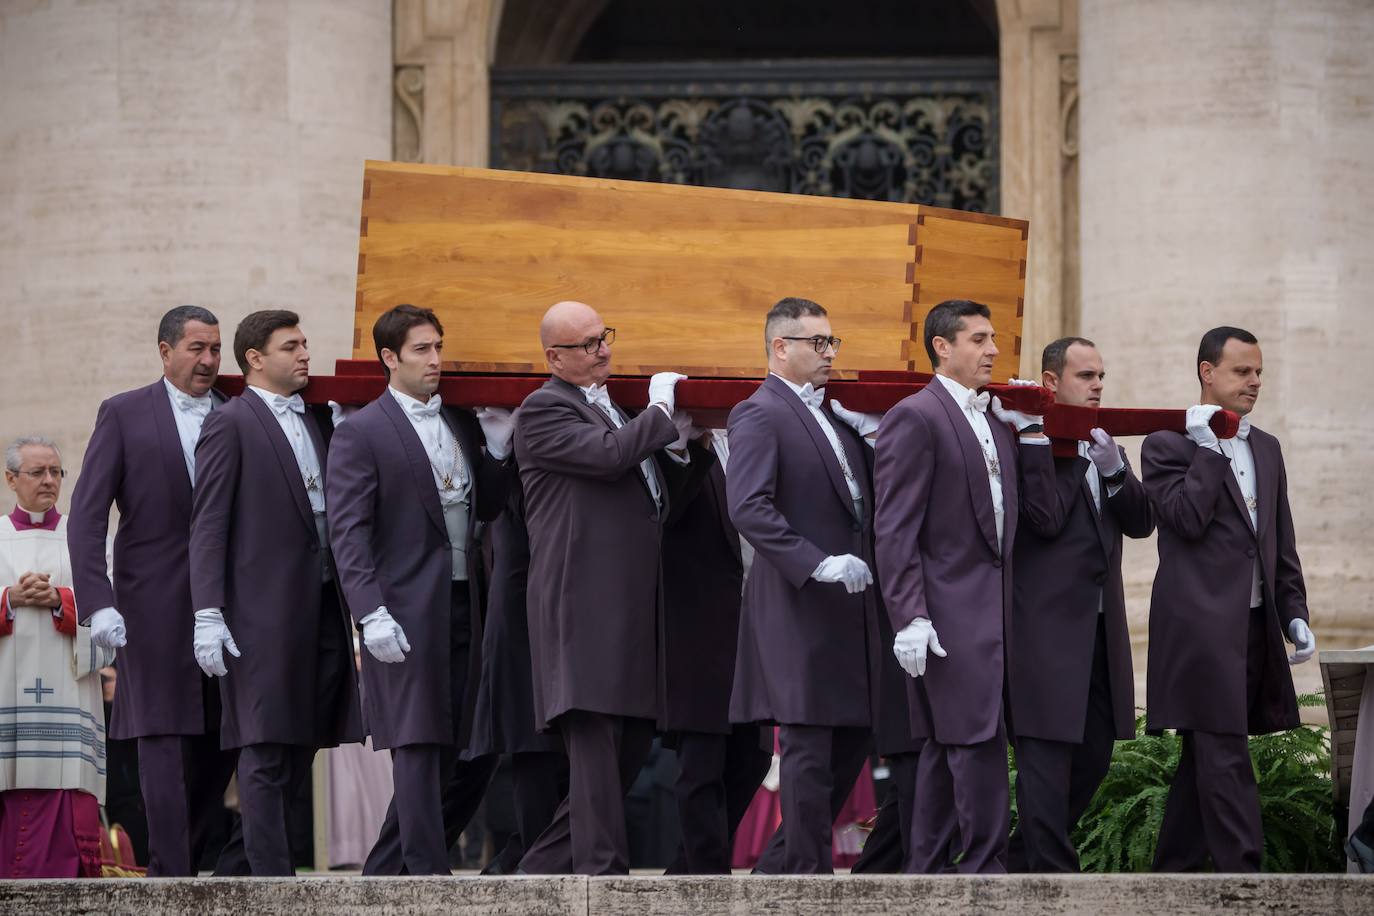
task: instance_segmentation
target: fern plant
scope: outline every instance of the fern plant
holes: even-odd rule
[[[1334,819],[1327,728],[1303,725],[1293,730],[1250,738],[1250,750],[1258,784],[1265,837],[1263,870],[1277,872],[1324,872],[1345,870]],[[1073,837],[1085,872],[1149,872],[1170,786],[1181,755],[1181,741],[1175,734],[1145,735],[1143,716],[1136,720],[1137,738],[1116,744],[1110,769]],[[1299,697],[1300,706],[1323,706],[1324,698],[1319,694]],[[1013,756],[1012,783],[1014,792],[1015,769]]]

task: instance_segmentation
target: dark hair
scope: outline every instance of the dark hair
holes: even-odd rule
[[[1086,338],[1075,336],[1067,336],[1052,342],[1045,347],[1042,354],[1042,372],[1047,371],[1053,372],[1057,376],[1062,376],[1068,351],[1075,344],[1091,347],[1097,347],[1094,342]]]
[[[234,356],[242,372],[247,374],[250,367],[247,360],[247,351],[252,350],[263,351],[273,333],[278,329],[298,327],[300,320],[298,314],[288,310],[264,310],[251,313],[240,322],[236,330],[233,344]]]
[[[824,317],[828,312],[819,304],[811,300],[798,297],[785,297],[774,304],[767,314],[765,321],[765,349],[770,348],[772,339],[780,334],[775,333],[779,324],[798,320],[803,317]]]
[[[400,304],[388,310],[378,317],[373,328],[373,338],[378,358],[388,378],[390,371],[381,359],[382,349],[390,349],[399,357],[409,330],[413,327],[427,323],[433,326],[442,339],[444,332],[442,324],[432,309],[419,307],[409,304]]]
[[[1240,328],[1228,326],[1221,326],[1208,331],[1202,336],[1199,346],[1197,358],[1197,372],[1199,383],[1202,382],[1200,367],[1203,361],[1216,365],[1220,361],[1226,342],[1234,338],[1246,344],[1257,344],[1258,340],[1252,333]]]
[[[934,306],[927,315],[924,324],[924,346],[933,368],[938,367],[939,363],[933,344],[934,337],[940,337],[952,343],[959,332],[964,329],[964,318],[976,315],[990,319],[991,315],[990,309],[984,304],[969,300],[960,299],[944,300]]]
[[[213,326],[219,325],[217,317],[207,309],[192,305],[180,305],[166,312],[161,318],[158,328],[158,343],[165,343],[174,348],[184,336],[186,322],[194,321]]]

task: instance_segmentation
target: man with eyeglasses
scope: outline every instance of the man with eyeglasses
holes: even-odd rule
[[[684,441],[673,420],[677,372],[658,373],[649,381],[649,407],[632,418],[613,402],[604,387],[610,371],[614,332],[588,304],[566,300],[550,307],[540,324],[540,338],[552,378],[524,401],[516,416],[515,452],[525,493],[530,552],[527,601],[537,725],[560,732],[570,759],[570,788],[553,821],[524,856],[519,869],[527,873],[626,874],[629,861],[623,800],[649,750],[660,709],[660,670],[658,657],[660,544],[663,521],[668,511],[666,483],[654,463],[654,452]]]
[[[238,752],[221,750],[219,733],[221,708],[218,686],[200,670],[191,652],[195,619],[190,590],[189,541],[196,445],[204,419],[225,399],[212,389],[219,370],[221,342],[217,318],[205,308],[181,305],[163,315],[157,334],[164,375],[152,384],[113,396],[101,404],[73,494],[68,536],[76,598],[82,624],[89,626],[92,642],[104,649],[119,649],[119,680],[110,727],[112,739],[138,739],[140,781],[148,819],[149,876],[194,876],[203,847],[224,814],[223,794],[235,767]],[[216,873],[242,873],[245,862],[237,832],[221,854]],[[119,522],[113,546],[113,584],[107,574],[106,546],[110,509],[119,507]]]
[[[106,749],[100,668],[110,663],[113,653],[92,645],[88,629],[78,627],[66,543],[68,522],[55,507],[65,472],[55,443],[34,435],[16,440],[5,451],[5,480],[17,499],[13,512],[0,518],[0,878],[61,878],[101,876],[99,806],[105,795],[104,761]]]
[[[873,495],[866,447],[858,435],[824,404],[825,388],[839,344],[824,308],[811,300],[789,297],[776,302],[764,321],[769,374],[757,391],[730,412],[727,487],[730,518],[756,553],[744,592],[729,720],[779,725],[782,823],[757,867],[763,873],[832,873],[831,825],[866,760],[877,715],[879,598],[874,584],[872,527]]]

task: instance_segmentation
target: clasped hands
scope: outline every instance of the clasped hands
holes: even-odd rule
[[[55,608],[61,606],[61,600],[56,588],[50,585],[50,574],[28,571],[21,575],[19,582],[8,589],[8,603],[11,608],[20,607]]]

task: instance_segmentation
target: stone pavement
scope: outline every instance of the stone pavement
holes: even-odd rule
[[[419,878],[306,877],[271,879],[156,879],[0,882],[0,913],[57,915],[110,913],[156,916],[187,913],[202,916],[349,914],[372,916],[406,913],[462,913],[477,916],[588,916],[592,914],[648,914],[652,916],[743,916],[756,913],[876,916],[895,913],[1012,914],[1019,916],[1107,916],[1111,914],[1178,916],[1218,913],[1365,916],[1374,912],[1374,877],[1334,875],[1085,876],[929,877],[873,876],[804,877],[631,877]]]

